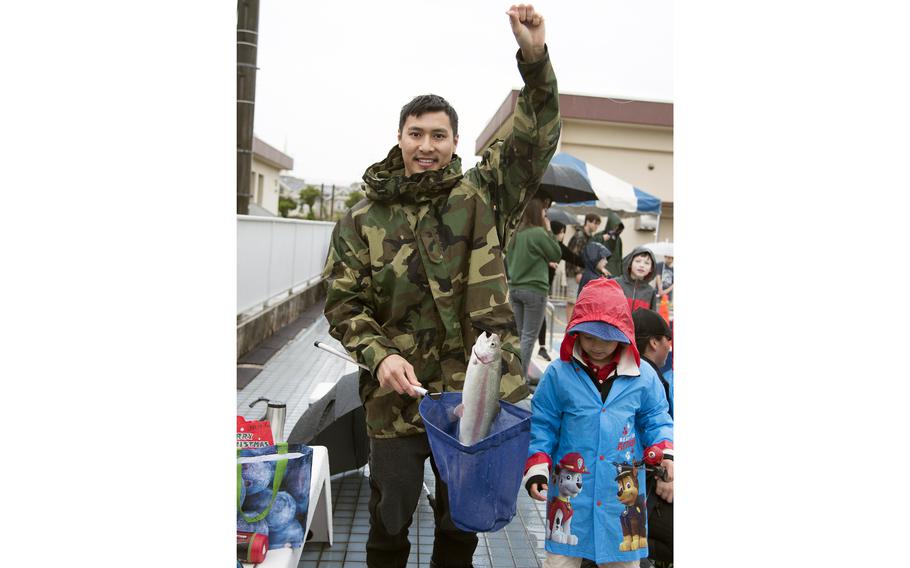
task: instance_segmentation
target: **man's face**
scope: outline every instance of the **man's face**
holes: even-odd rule
[[[600,222],[595,220],[596,221],[586,221],[583,228],[586,234],[590,236],[594,234],[598,229],[600,225]]]
[[[640,255],[633,258],[631,265],[630,271],[634,279],[640,280],[644,278],[651,270],[652,263],[650,258],[646,255]]]
[[[458,139],[453,133],[450,119],[444,111],[425,112],[419,117],[411,115],[407,117],[401,131],[398,134],[398,145],[402,152],[406,176],[426,171],[442,169],[451,161],[454,154]]]
[[[671,344],[670,339],[665,336],[655,337],[649,338],[649,344],[653,354],[653,361],[658,367],[662,367],[665,363],[671,348]]]

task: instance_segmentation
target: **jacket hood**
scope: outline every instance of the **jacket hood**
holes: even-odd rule
[[[613,230],[621,226],[625,226],[618,214],[612,211],[608,211],[606,215],[606,224],[604,228],[604,232],[608,232]]]
[[[651,261],[651,270],[642,281],[646,283],[650,281],[655,276],[656,262],[655,258],[651,250],[643,246],[639,246],[634,249],[627,255],[623,258],[622,265],[622,278],[628,282],[632,282],[632,280],[630,272],[632,259],[636,256],[642,253],[647,253]]]
[[[633,322],[627,299],[619,283],[614,280],[596,279],[587,283],[578,296],[572,316],[566,329],[570,329],[576,324],[589,321],[602,321],[615,326],[630,341],[625,347],[618,366],[620,374],[631,374],[627,370],[632,364],[636,369],[640,364],[640,355],[636,347]],[[560,358],[565,361],[571,361],[577,336],[567,333],[563,340],[560,351]]]
[[[591,241],[587,244],[582,251],[582,258],[584,262],[585,268],[593,272],[597,273],[596,267],[598,262],[602,259],[609,259],[611,253],[603,244]]]
[[[419,203],[429,201],[438,196],[447,194],[462,178],[461,161],[457,155],[453,155],[451,162],[442,169],[422,172],[409,176],[405,175],[404,161],[399,147],[394,145],[385,159],[370,166],[363,175],[367,199],[383,202]]]

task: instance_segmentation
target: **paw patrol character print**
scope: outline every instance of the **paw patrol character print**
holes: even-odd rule
[[[572,545],[579,543],[576,535],[571,534],[571,520],[574,512],[570,500],[579,494],[583,484],[582,475],[590,473],[586,468],[583,457],[577,452],[572,452],[565,455],[555,466],[553,474],[554,483],[558,490],[558,495],[549,503],[548,512],[548,520],[545,538],[554,542]]]
[[[636,463],[631,464],[627,463],[614,463],[618,473],[615,479],[618,485],[617,497],[625,507],[620,517],[623,540],[618,548],[621,552],[638,550],[647,547],[646,524],[646,506],[644,496],[639,494],[638,468]]]

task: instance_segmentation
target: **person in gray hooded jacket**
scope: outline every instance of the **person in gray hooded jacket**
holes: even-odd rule
[[[655,277],[655,260],[652,252],[644,246],[638,246],[622,260],[622,275],[615,278],[622,287],[630,306],[630,311],[634,312],[638,307],[655,310],[657,306],[657,290],[648,283]]]

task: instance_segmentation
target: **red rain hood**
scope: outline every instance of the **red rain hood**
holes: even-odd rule
[[[600,278],[587,283],[578,297],[567,330],[571,329],[576,324],[589,321],[600,321],[608,323],[616,327],[630,340],[630,344],[624,348],[633,354],[636,366],[640,365],[640,355],[635,344],[634,326],[628,302],[622,289],[617,281]],[[571,361],[577,335],[567,333],[563,340],[560,351],[560,358],[565,361]]]

